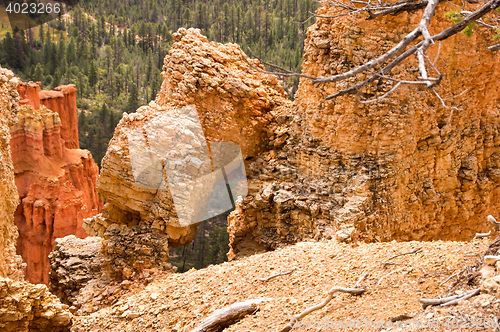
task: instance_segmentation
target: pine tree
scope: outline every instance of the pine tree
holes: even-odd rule
[[[130,87],[129,96],[127,102],[127,106],[126,108],[128,113],[135,112],[139,105],[139,94],[138,89],[135,83],[132,82],[132,83]]]
[[[98,74],[96,65],[94,60],[92,60],[89,71],[89,84],[92,88],[93,87],[97,84],[98,80]]]

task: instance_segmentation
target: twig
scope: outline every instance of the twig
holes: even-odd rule
[[[287,275],[292,273],[296,270],[290,270],[292,271],[285,272],[270,276],[266,278],[259,278],[258,280],[265,282],[269,281],[271,279],[275,278],[279,276]]]
[[[366,104],[371,103],[378,101],[387,97],[395,91],[401,84],[399,81],[394,87],[383,95],[379,97],[373,99],[367,100],[360,100],[356,94],[356,97],[357,101],[362,104]]]
[[[355,288],[359,288],[360,284],[366,277],[367,275],[368,277],[368,273],[363,274],[360,278],[359,278],[354,287]]]
[[[476,233],[474,237],[474,239],[478,238],[487,237],[491,235],[491,231],[487,232],[489,233]]]
[[[327,296],[322,302],[316,305],[310,307],[306,309],[299,314],[292,317],[289,324],[283,328],[280,332],[287,332],[291,330],[296,323],[307,315],[314,311],[318,310],[326,306],[332,299],[335,293],[340,292],[348,293],[354,295],[360,295],[367,291],[363,288],[352,288],[334,287],[328,291]]]
[[[500,234],[500,222],[497,222],[495,218],[493,216],[489,215],[488,216],[487,218],[491,225],[497,228],[497,232],[499,232]]]
[[[451,301],[441,304],[442,307],[452,305],[454,305],[463,300],[469,299],[470,298],[480,293],[480,288],[478,288],[466,293],[461,297]]]
[[[436,305],[442,305],[444,304],[449,305],[458,303],[458,301],[469,298],[479,293],[480,289],[478,288],[460,295],[457,295],[449,297],[436,299],[422,299],[418,300],[423,304],[423,308],[424,310],[427,306]]]
[[[498,45],[495,45],[488,47],[488,50],[492,52],[494,52],[500,50],[500,44],[496,44]]]
[[[404,267],[399,269],[398,269],[391,272],[387,274],[380,278],[376,285],[377,286],[381,285],[380,284],[383,280],[384,279],[389,276],[395,273],[404,269]]]
[[[402,321],[410,319],[414,317],[416,315],[412,315],[403,314],[390,318],[390,321],[393,322]]]
[[[403,253],[393,256],[389,258],[383,263],[381,264],[385,264],[384,263],[401,256],[407,255],[414,254],[418,252],[422,249],[422,246],[419,247],[415,249],[410,252]]]
[[[459,273],[454,274],[449,277],[438,286],[441,286],[454,277],[459,275],[461,272],[457,272]]]

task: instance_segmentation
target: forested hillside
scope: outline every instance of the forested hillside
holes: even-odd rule
[[[87,112],[80,116],[80,136],[81,146],[90,150],[99,165],[106,149],[106,144],[112,136],[112,130],[121,116],[121,112],[133,112],[139,106],[147,103],[155,97],[161,85],[160,71],[172,41],[172,34],[180,27],[198,27],[211,41],[239,43],[248,54],[248,47],[262,59],[296,71],[300,70],[305,29],[314,21],[308,19],[316,4],[310,0],[211,0],[207,1],[157,0],[91,0],[82,2],[60,20],[55,20],[39,28],[7,34],[0,43],[0,64],[14,70],[23,80],[41,81],[44,88],[52,88],[61,84],[76,84],[78,91],[78,108]],[[283,83],[292,97],[298,85],[298,79],[290,79]]]

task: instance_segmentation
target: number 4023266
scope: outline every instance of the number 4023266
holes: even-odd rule
[[[50,14],[54,13],[57,14],[61,12],[61,5],[58,3],[53,4],[49,2],[45,3],[14,3],[10,2],[6,8],[6,12],[10,14],[10,13],[19,14]]]

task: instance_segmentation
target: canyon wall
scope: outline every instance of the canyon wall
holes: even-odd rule
[[[19,198],[16,188],[14,176],[14,166],[11,159],[10,140],[10,126],[15,125],[17,121],[19,95],[16,90],[19,81],[12,72],[0,67],[0,207],[0,330],[7,332],[32,332],[51,331],[58,332],[69,331],[72,316],[67,306],[61,304],[57,298],[49,292],[45,285],[32,285],[23,280],[23,270],[25,266],[20,256],[16,255],[16,240],[18,236],[18,232],[14,223],[14,212],[18,206]]]
[[[113,225],[113,233],[106,230],[114,224],[150,229],[167,235],[170,247],[185,244],[192,240],[196,226],[180,227],[169,190],[143,189],[134,182],[127,140],[131,133],[161,114],[186,105],[195,105],[207,140],[233,142],[240,146],[245,160],[249,191],[229,217],[230,257],[251,254],[307,239],[336,238],[340,241],[436,240],[468,240],[477,232],[487,231],[486,215],[500,213],[500,171],[498,122],[500,116],[497,81],[500,73],[498,55],[486,50],[490,35],[478,29],[470,39],[460,33],[442,43],[436,64],[445,78],[437,90],[444,98],[458,96],[448,101],[460,109],[452,112],[429,90],[411,85],[402,87],[389,97],[367,104],[359,103],[356,95],[345,95],[326,102],[326,97],[348,86],[346,82],[316,85],[308,79],[302,79],[293,103],[289,102],[275,77],[260,72],[261,67],[257,60],[246,60],[238,45],[210,43],[194,29],[180,29],[175,35],[175,42],[164,63],[162,89],[155,101],[122,119],[108,148],[97,189],[107,203],[102,214],[86,222],[85,226],[89,233],[105,238],[109,258],[126,248],[116,249],[120,234],[129,234]],[[376,54],[389,50],[418,23],[420,13],[403,13],[395,17],[367,21],[359,17],[347,17],[332,21],[320,18],[309,28],[305,48],[303,75],[326,76],[347,71]],[[362,99],[378,96],[392,89],[392,82],[378,81],[359,92]],[[408,79],[417,63],[412,58],[392,70],[394,77]],[[446,9],[444,5],[437,13],[433,29],[440,30],[452,25],[443,18]],[[437,58],[438,45],[428,51],[430,58]],[[317,12],[327,16],[332,9],[325,6]],[[122,269],[138,262],[121,263],[114,269]],[[366,75],[347,82],[354,84]]]
[[[252,166],[261,172],[258,182],[259,192],[246,198],[230,216],[231,256],[249,254],[257,248],[268,249],[305,239],[336,238],[342,241],[356,240],[373,241],[406,240],[470,240],[476,232],[489,231],[485,216],[500,214],[500,85],[500,54],[487,51],[492,35],[488,30],[477,29],[470,39],[460,33],[431,48],[428,54],[443,75],[443,80],[436,90],[443,98],[458,96],[445,102],[460,109],[454,111],[444,107],[431,90],[413,85],[402,86],[387,98],[365,105],[356,100],[376,98],[394,87],[391,81],[378,80],[355,95],[347,94],[328,101],[324,98],[369,77],[365,75],[345,82],[314,84],[308,79],[301,79],[290,118],[279,132],[287,132],[286,142],[272,154],[277,157]],[[403,14],[368,20],[360,16],[348,16],[334,19],[320,18],[308,29],[302,74],[313,76],[328,76],[342,73],[393,47],[418,24],[421,13]],[[393,69],[390,75],[402,79],[417,79],[410,69],[417,67],[416,59],[412,58]],[[431,33],[437,33],[453,24],[444,18],[446,10],[454,10],[450,5],[443,5],[437,10]],[[317,13],[328,17],[334,9],[323,5]]]
[[[17,243],[17,251],[27,264],[26,271],[26,279],[31,282],[48,284],[50,267],[48,256],[54,245],[55,239],[73,234],[81,238],[88,236],[82,228],[83,219],[93,216],[101,211],[102,203],[97,194],[96,186],[99,170],[89,151],[78,149],[78,134],[76,108],[76,90],[73,85],[57,87],[54,91],[39,91],[39,83],[28,82],[19,84],[20,103],[19,122],[11,127],[12,138],[10,143],[17,187],[20,198],[20,203],[15,213],[15,221],[20,233]]]
[[[1,180],[0,185],[0,277],[21,280],[23,279],[23,269],[21,257],[16,255],[16,241],[18,236],[18,232],[14,222],[14,213],[19,201],[19,197],[15,186],[14,175],[14,168],[12,162],[9,144],[10,140],[10,132],[9,127],[17,122],[17,114],[19,110],[19,97],[15,88],[20,81],[15,77],[11,71],[4,69],[0,67],[0,176]]]

